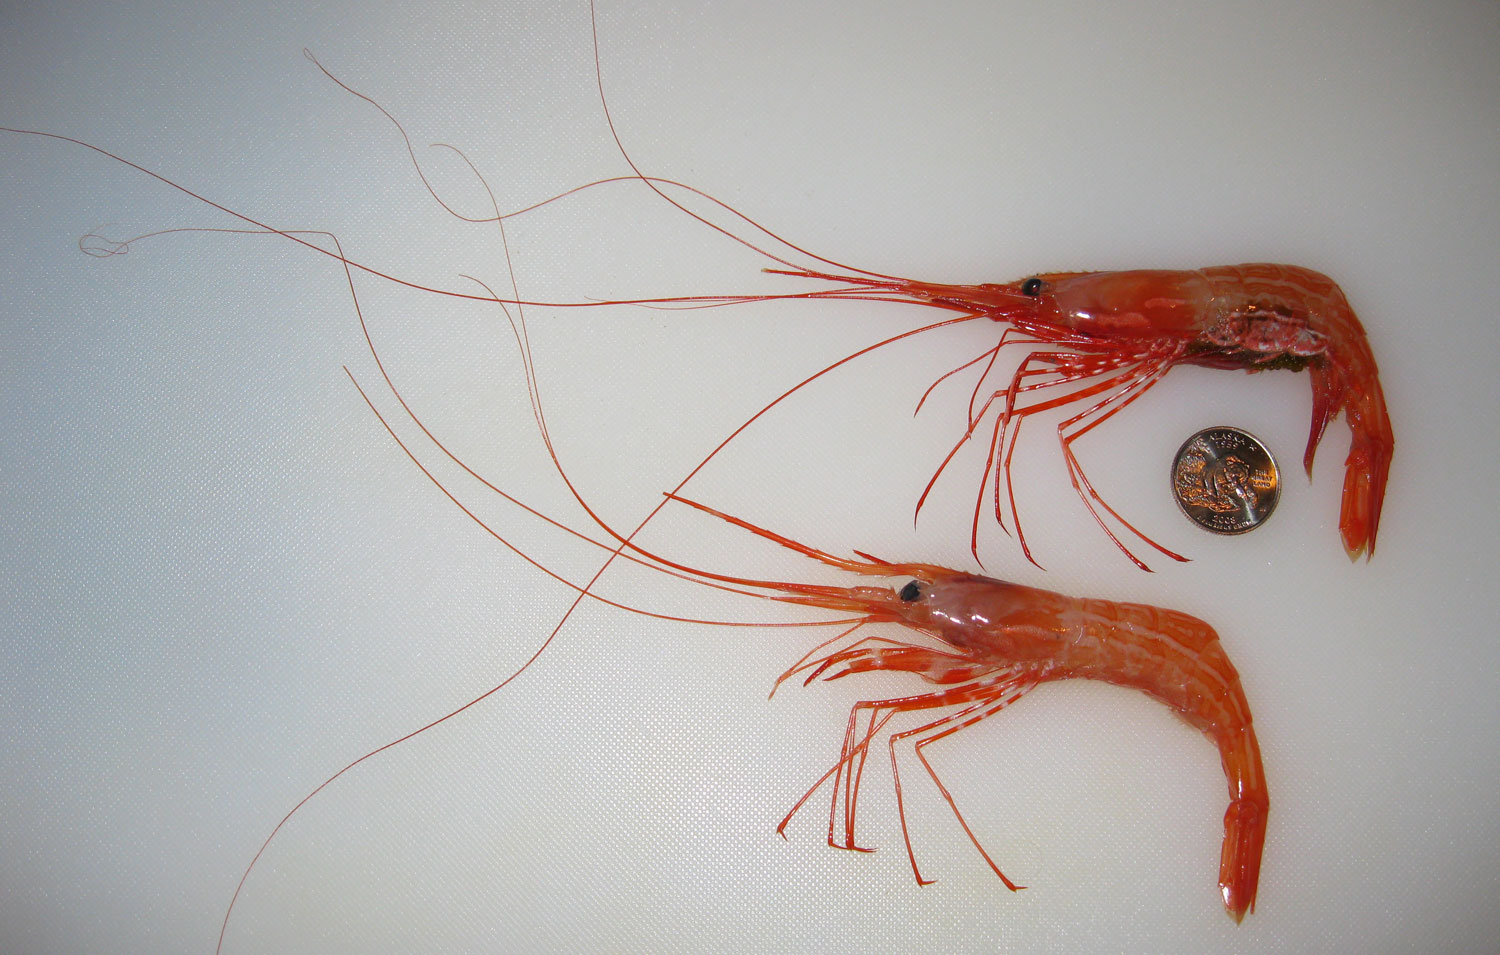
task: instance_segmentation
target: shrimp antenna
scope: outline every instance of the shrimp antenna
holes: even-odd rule
[[[902,568],[922,566],[914,564],[898,564],[875,557],[865,552],[856,550],[855,554],[864,560],[853,560],[832,555],[735,516],[726,513],[676,493],[666,492],[664,497],[701,511],[827,565],[858,574],[877,576],[892,576],[903,572]]]
[[[600,104],[612,138],[621,156],[637,178],[665,201],[686,215],[735,242],[771,260],[801,273],[805,271],[802,267],[757,245],[698,214],[665,193],[659,186],[662,181],[644,174],[624,144],[612,116],[604,81],[599,39],[598,20],[595,0],[589,0],[590,21],[593,49],[594,69]],[[771,239],[807,257],[831,267],[881,280],[900,282],[906,281],[898,277],[855,267],[813,253],[792,242],[718,200],[707,197]]]

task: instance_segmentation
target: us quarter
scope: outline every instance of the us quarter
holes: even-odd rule
[[[1242,430],[1230,427],[1213,427],[1194,434],[1180,447],[1173,461],[1171,479],[1174,498],[1185,515],[1198,526],[1217,534],[1240,534],[1254,529],[1266,521],[1278,504],[1280,489],[1278,468],[1270,452],[1257,438]]]

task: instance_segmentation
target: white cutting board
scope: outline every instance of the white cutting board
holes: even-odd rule
[[[605,2],[599,14],[604,74],[620,135],[644,170],[701,186],[809,249],[864,268],[950,282],[1007,281],[1034,271],[1292,261],[1336,276],[1368,327],[1398,438],[1377,556],[1351,566],[1335,532],[1347,428],[1331,427],[1310,485],[1299,468],[1311,400],[1306,376],[1183,369],[1076,447],[1110,503],[1192,562],[1136,572],[1097,530],[1069,486],[1050,420],[1029,424],[1015,460],[1022,519],[1044,573],[989,524],[980,549],[989,573],[1063,591],[1175,607],[1211,620],[1240,671],[1261,736],[1273,804],[1257,912],[1237,928],[1222,912],[1215,885],[1225,787],[1212,747],[1153,701],[1107,685],[1054,685],[928,752],[988,851],[1026,891],[1013,896],[989,873],[910,754],[902,766],[913,844],[932,887],[917,887],[904,853],[884,749],[868,765],[857,855],[827,848],[824,793],[777,838],[775,824],[834,758],[853,701],[913,691],[911,680],[864,677],[766,696],[775,677],[827,631],[706,629],[584,606],[525,676],[450,722],[362,764],[312,799],[275,838],[238,897],[224,952],[1480,951],[1500,927],[1495,541],[1495,272],[1500,243],[1498,14],[1493,4],[1140,4],[1105,13],[1092,4],[706,4]],[[240,224],[142,174],[75,146],[3,134],[0,161],[0,951],[211,952],[236,881],[278,819],[339,766],[468,702],[524,663],[565,611],[570,594],[488,538],[407,460],[359,398],[342,364],[392,413],[336,263],[276,237],[179,233],[100,261],[78,253],[78,237]],[[350,257],[419,283],[469,291],[508,278],[496,231],[450,218],[420,186],[393,126],[317,72],[301,49],[402,118],[443,196],[481,215],[485,193],[440,141],[461,147],[508,209],[626,169],[599,111],[585,3],[237,5],[146,1],[0,13],[0,122],[84,138],[277,227],[336,230]],[[794,381],[856,348],[939,316],[910,306],[810,302],[709,311],[529,311],[533,347],[557,451],[600,514],[631,527],[726,433]],[[914,420],[910,411],[933,378],[986,349],[998,329],[973,323],[856,362],[767,415],[687,487],[697,498],[822,548],[964,566],[978,458],[955,461],[914,528],[914,501],[961,424],[970,384],[949,383]],[[498,312],[360,278],[360,301],[389,369],[430,428],[494,484],[580,524],[536,437],[514,345]],[[508,236],[524,291],[564,299],[750,291],[763,264],[631,186],[601,190],[518,221]],[[1169,456],[1197,428],[1244,426],[1282,460],[1284,497],[1270,524],[1243,538],[1213,538],[1185,522],[1166,493]],[[673,557],[726,572],[838,582],[839,575],[680,509],[665,513],[648,540]],[[413,439],[454,493],[530,554],[577,578],[599,558],[518,514]],[[684,616],[790,622],[795,610],[610,571],[612,597]]]

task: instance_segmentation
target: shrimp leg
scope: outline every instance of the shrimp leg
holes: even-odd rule
[[[992,470],[994,475],[994,506],[997,523],[1004,527],[1000,495],[1002,472],[1010,511],[1016,528],[1016,536],[1028,561],[1040,567],[1026,540],[1015,498],[1011,467],[1020,427],[1026,417],[1122,386],[1130,381],[1131,371],[1119,369],[1128,362],[1117,358],[1107,358],[1084,370],[1070,369],[1067,376],[1051,381],[1021,384],[1024,377],[1058,373],[1058,369],[1040,369],[1031,367],[1034,361],[1058,362],[1057,352],[1032,352],[1017,368],[1008,387],[993,394],[981,411],[981,418],[994,403],[1003,397],[1005,404],[994,425],[986,467],[982,475],[971,524],[971,549],[977,558],[978,521]],[[1057,398],[1024,406],[1017,405],[1019,395],[1023,393],[1088,380],[1111,372],[1117,373]],[[1129,555],[1128,550],[1116,540],[1116,544]]]
[[[861,708],[871,709],[871,727],[859,744],[863,748],[893,713],[968,703],[966,707],[919,726],[891,734],[887,740],[900,822],[909,861],[918,884],[932,884],[920,872],[906,819],[904,797],[896,744],[914,737],[913,750],[972,844],[996,875],[1012,892],[1024,888],[1008,878],[982,845],[959,809],[957,802],[922,751],[926,745],[976,723],[1022,698],[1037,682],[1021,677],[1012,669],[967,658],[959,654],[911,645],[891,649],[868,647],[852,651],[858,655],[857,663],[849,651],[831,654],[825,664],[842,663],[847,668],[825,678],[834,679],[857,672],[896,670],[913,672],[932,682],[964,684],[951,689],[898,700],[860,701],[851,712],[851,729]],[[844,800],[845,843],[841,847],[852,848],[857,798],[857,782]],[[846,736],[845,752],[841,754],[840,766],[846,765],[851,740]],[[875,714],[885,708],[887,716],[877,721]]]
[[[890,646],[855,645],[829,654],[816,663],[811,680],[833,667],[842,668],[822,678],[828,681],[856,673],[881,670],[913,672],[932,682],[960,685],[930,693],[892,699],[860,701],[852,706],[838,763],[801,798],[777,829],[784,834],[784,827],[816,789],[832,776],[835,788],[830,807],[829,845],[856,851],[869,851],[855,843],[855,830],[860,781],[869,744],[896,713],[962,705],[961,709],[916,727],[891,734],[887,740],[904,842],[916,882],[930,885],[917,864],[905,813],[905,799],[896,747],[899,740],[914,739],[913,749],[964,831],[994,873],[1013,891],[1022,888],[1007,877],[986,851],[959,810],[956,801],[921,750],[925,745],[970,726],[1021,698],[1036,682],[1018,675],[1016,669],[978,661],[955,652],[890,641]]]
[[[1120,390],[1058,425],[1058,434],[1072,485],[1106,535],[1141,569],[1149,571],[1149,567],[1120,542],[1095,508],[1095,502],[1133,534],[1173,560],[1186,561],[1184,557],[1164,547],[1143,533],[1109,505],[1092,485],[1073,451],[1073,442],[1126,407],[1150,389],[1171,367],[1171,361],[1159,360],[1153,365],[1141,365],[1138,375]]]
[[[991,688],[993,695],[971,707],[920,727],[891,735],[888,739],[892,769],[896,782],[899,815],[910,861],[919,883],[923,882],[917,867],[905,819],[895,746],[898,740],[914,736],[913,751],[921,763],[971,843],[1002,883],[1013,892],[1026,888],[1008,878],[986,850],[962,814],[955,799],[941,779],[923,751],[927,745],[975,724],[1015,702],[1036,686],[1035,682],[1012,680],[997,684]]]
[[[1021,425],[1027,416],[1103,394],[1102,400],[1058,425],[1059,438],[1073,488],[1107,536],[1135,565],[1148,572],[1150,568],[1132,553],[1105,522],[1095,506],[1101,507],[1134,535],[1168,557],[1181,561],[1187,559],[1160,545],[1129,522],[1101,497],[1085,474],[1072,449],[1072,441],[1135,400],[1165,374],[1178,358],[1175,349],[1158,350],[1158,354],[1143,356],[1098,356],[1072,353],[1034,352],[1019,365],[1006,391],[995,393],[990,402],[1004,395],[1007,403],[996,424],[999,456],[992,451],[992,460],[1000,460],[995,470],[995,503],[997,520],[1001,521],[1000,492],[1001,471],[1004,475],[1006,495],[1024,554],[1032,563],[1036,563],[1024,536],[1015,499],[1011,465]],[[1103,380],[1054,398],[1023,406],[1017,405],[1020,393],[1053,388],[1108,374]],[[1022,384],[1023,378],[1056,373],[1054,380]],[[1048,362],[1060,367],[1050,369],[1031,367],[1034,362]],[[1102,416],[1078,429],[1078,425],[1103,412]]]
[[[916,881],[922,886],[933,882],[923,876],[916,861],[905,809],[905,799],[895,747],[895,741],[931,733],[934,740],[978,721],[1020,698],[1034,683],[1008,669],[991,667],[988,675],[945,690],[899,698],[859,701],[851,707],[849,727],[837,766],[829,775],[835,775],[834,795],[830,809],[830,846],[868,852],[855,844],[854,837],[860,781],[864,764],[864,755],[876,734],[897,714],[962,705],[962,709],[887,738],[903,840]],[[957,808],[956,802],[928,764],[926,768],[966,833],[999,878],[1012,890],[1021,888],[1004,875],[979,842]],[[793,808],[779,828],[783,828],[804,802],[827,778],[826,774]],[[854,732],[863,714],[868,714],[869,727],[863,734]],[[914,669],[906,663],[921,665],[915,657],[889,669]],[[842,842],[835,841],[834,832],[842,828]]]

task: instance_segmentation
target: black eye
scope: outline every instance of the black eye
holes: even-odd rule
[[[902,601],[909,602],[917,600],[921,593],[921,589],[919,583],[914,580],[907,583],[901,590],[898,595]]]
[[[1046,284],[1039,278],[1033,277],[1026,280],[1021,287],[1021,291],[1024,295],[1031,296],[1035,296],[1041,293]]]

